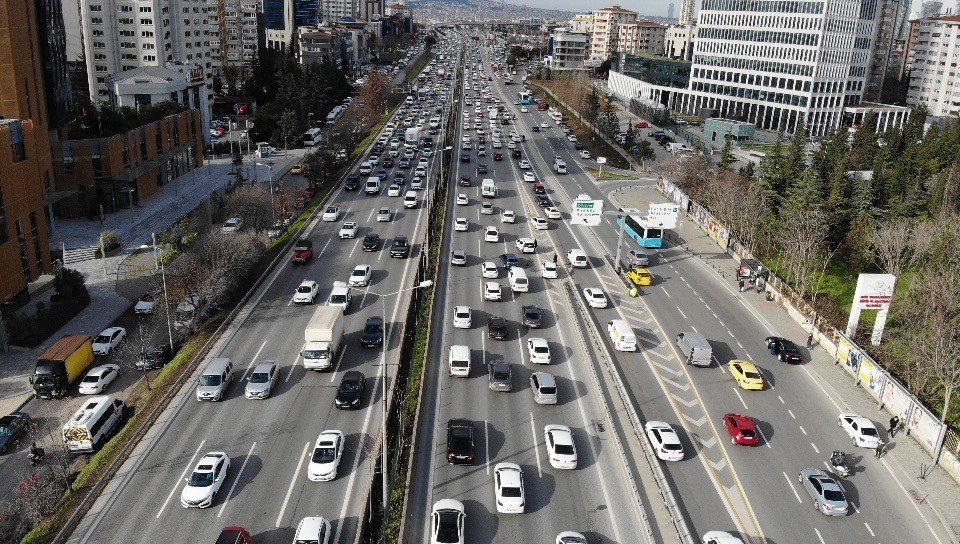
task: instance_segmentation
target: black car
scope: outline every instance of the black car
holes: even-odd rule
[[[391,168],[393,167],[395,163],[393,158],[391,157],[386,157],[383,161],[383,166],[387,168]]]
[[[472,185],[471,179],[470,177],[466,175],[462,175],[460,178],[459,184],[460,186],[469,187]]]
[[[803,357],[802,353],[797,345],[791,341],[780,337],[771,336],[765,339],[765,343],[767,348],[772,354],[777,356],[778,360],[782,362],[797,364],[803,363]]]
[[[361,247],[363,251],[370,252],[377,251],[380,246],[381,240],[379,234],[372,233],[367,235],[363,238]]]
[[[382,345],[384,333],[383,322],[382,317],[371,317],[366,320],[361,336],[360,340],[362,347],[376,347]]]
[[[488,170],[487,166],[484,164],[478,164],[477,168],[476,170],[478,175],[483,174],[487,174]]]
[[[492,316],[489,320],[488,325],[488,338],[499,340],[508,340],[508,332],[505,318]]]
[[[408,240],[405,236],[397,236],[392,243],[389,251],[390,257],[397,258],[405,258],[409,255],[410,247]]]
[[[470,161],[470,154],[468,153],[461,153],[460,156],[460,162],[463,163],[469,163]]]
[[[475,429],[472,421],[468,419],[450,419],[447,424],[447,460],[449,464],[466,465],[473,464],[475,459]]]
[[[343,188],[347,191],[356,191],[360,189],[359,177],[355,175],[351,175],[346,178]]]
[[[584,148],[583,144],[580,142],[578,141],[574,143],[574,149],[577,150],[583,150]]]
[[[542,328],[542,311],[536,306],[530,306],[523,306],[521,310],[523,325],[528,328]]]
[[[0,454],[5,454],[13,447],[21,435],[25,434],[29,428],[30,420],[26,413],[18,412],[14,412],[6,416],[0,417]]]
[[[405,176],[403,172],[396,172],[394,175],[393,182],[398,185],[404,185],[405,183]]]
[[[503,154],[500,152],[495,152],[493,156],[494,161],[502,161],[503,159]]]
[[[511,152],[511,157],[515,159],[520,159],[521,157],[521,150],[519,149],[513,149]]]
[[[139,358],[135,364],[137,370],[143,371],[161,368],[171,359],[171,350],[169,344],[163,343],[161,344],[144,346],[141,350]]]
[[[365,377],[360,371],[348,371],[343,376],[335,397],[335,406],[340,409],[360,409],[361,399],[365,386]]]
[[[532,131],[535,132],[540,132],[540,128],[539,125],[535,125],[532,127]]]
[[[500,257],[501,268],[508,269],[512,267],[521,267],[520,262],[516,254],[512,253],[504,253]]]

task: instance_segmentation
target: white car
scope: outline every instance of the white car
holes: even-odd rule
[[[523,181],[532,183],[536,181],[536,178],[533,172],[528,171],[523,173]]]
[[[549,224],[547,220],[541,217],[532,217],[530,221],[534,229],[539,230],[546,230],[549,228]]]
[[[139,299],[135,306],[135,314],[151,315],[155,306],[155,302],[153,294],[145,293]]]
[[[855,413],[841,413],[838,417],[838,424],[848,435],[853,441],[855,446],[866,448],[876,448],[880,439],[879,434],[874,424],[870,420]]]
[[[517,143],[513,140],[511,139],[508,143],[507,145],[508,149],[516,149],[517,145]]]
[[[576,450],[571,431],[569,427],[562,425],[551,424],[544,427],[544,434],[549,462],[554,469],[560,469],[571,470],[577,468],[577,457]]]
[[[516,214],[511,210],[502,210],[501,215],[501,223],[507,223],[511,224],[515,223],[516,219]]]
[[[659,421],[650,421],[645,424],[645,430],[648,437],[658,458],[664,461],[681,461],[684,456],[684,452],[682,444],[676,432],[669,424]]]
[[[709,531],[702,536],[702,544],[743,544],[743,541],[739,538],[726,531]]]
[[[312,304],[319,292],[319,285],[316,281],[310,280],[304,280],[298,287],[295,293],[293,302],[299,304]]]
[[[500,240],[499,230],[493,226],[489,226],[485,229],[484,238],[485,242],[498,243]]]
[[[567,135],[567,140],[571,142],[575,142],[577,141],[577,137],[575,134],[571,133]]]
[[[608,300],[603,291],[599,288],[591,288],[593,287],[583,289],[583,294],[590,307],[600,309],[608,307]]]
[[[502,144],[501,140],[497,139],[493,139],[491,144],[492,148],[496,149],[500,149],[502,148]]]
[[[563,531],[556,536],[555,544],[587,544],[587,539],[583,534],[572,531]]]
[[[242,225],[242,219],[238,217],[233,217],[227,219],[221,228],[221,232],[228,233],[232,233],[241,231]]]
[[[582,159],[590,159],[591,155],[589,151],[585,150],[581,150],[579,154]]]
[[[401,189],[399,185],[393,184],[388,187],[387,196],[392,197],[399,197],[401,193]]]
[[[326,208],[322,216],[322,222],[335,222],[339,220],[341,212],[339,206],[333,205]]]
[[[495,493],[497,512],[507,514],[524,513],[525,507],[525,496],[522,471],[521,467],[514,463],[497,463],[495,467],[494,475],[495,481]]]
[[[490,261],[486,261],[482,263],[482,278],[493,279],[499,278],[498,277],[499,272],[496,263]]]
[[[372,270],[370,265],[364,264],[356,266],[350,275],[348,282],[349,285],[353,287],[361,287],[368,286],[370,282],[372,274]]]
[[[500,301],[502,298],[502,293],[500,284],[498,282],[490,281],[484,283],[484,289],[483,296],[485,301]]]
[[[330,543],[332,531],[330,522],[323,517],[317,516],[305,517],[299,523],[294,536],[293,543],[328,544]]]
[[[457,195],[456,200],[456,204],[459,205],[467,205],[469,202],[468,196],[462,193]]]
[[[550,219],[558,220],[562,218],[561,213],[556,207],[552,206],[547,206],[549,207],[544,208],[544,212],[547,218]]]
[[[117,376],[120,370],[120,366],[115,364],[107,364],[95,367],[89,371],[79,384],[79,394],[92,395],[101,394],[105,389]]]
[[[451,265],[456,266],[465,266],[466,264],[467,257],[465,252],[461,250],[453,250],[451,253]]]
[[[211,506],[217,493],[226,479],[230,464],[230,459],[225,452],[209,452],[200,459],[191,475],[185,479],[186,484],[182,490],[180,501],[184,508],[194,507],[199,508],[205,508]]]
[[[376,222],[390,222],[392,219],[392,213],[389,207],[380,207],[376,215]]]
[[[528,108],[525,106],[521,106],[520,110],[522,113],[526,113],[528,112]]]
[[[551,261],[541,261],[541,274],[543,278],[548,279],[558,279],[558,268],[556,264]]]
[[[455,328],[470,328],[472,325],[472,309],[467,306],[456,306],[454,309],[454,313],[453,324]]]
[[[492,202],[487,201],[483,201],[481,204],[480,214],[485,215],[493,215],[494,209]]]
[[[317,438],[308,468],[307,476],[310,481],[330,481],[336,478],[339,464],[342,456],[344,444],[344,434],[339,430],[324,430]]]
[[[469,221],[465,218],[455,218],[454,225],[454,230],[464,232],[468,231],[469,225]]]
[[[459,501],[452,499],[441,499],[434,504],[431,515],[431,544],[464,544],[465,524],[465,514],[464,505]]]
[[[551,364],[551,354],[548,342],[544,338],[536,337],[527,338],[527,344],[528,354],[531,362],[538,364]]]
[[[540,124],[540,128],[543,129],[548,129],[549,127],[548,123],[544,122],[541,122]]]
[[[102,331],[93,341],[92,348],[96,355],[108,355],[122,342],[126,335],[126,330],[122,327],[111,327]]]
[[[355,222],[344,222],[339,231],[339,239],[352,239],[356,238],[358,231],[358,224]]]

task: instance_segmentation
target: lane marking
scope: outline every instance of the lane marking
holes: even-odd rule
[[[265,339],[255,354],[248,365],[240,381],[245,381],[249,373],[255,366],[260,354],[264,348],[267,341]]]
[[[822,536],[817,528],[814,528],[814,530],[817,536],[821,543],[822,544],[826,544]]]
[[[734,389],[735,392],[737,396],[743,405],[745,409],[749,410],[749,409],[743,398],[737,389]]]
[[[298,354],[294,361],[294,362],[290,367],[290,369],[285,380],[284,381],[285,383],[289,382],[290,379],[294,370],[297,366],[299,362],[300,358],[300,354]]]
[[[241,478],[244,469],[251,457],[254,449],[258,442],[253,442],[241,466],[236,475],[228,493],[224,499],[223,504],[217,514],[217,518],[221,517],[235,489]]]
[[[298,480],[300,472],[303,466],[303,462],[307,455],[310,444],[310,442],[307,442],[304,447],[295,471],[280,509],[276,522],[275,527],[279,528],[294,487]]]
[[[811,442],[811,446],[818,455],[820,454],[820,451],[815,444],[816,443]]]
[[[489,441],[489,424],[488,420],[484,420],[484,431],[485,453],[485,463],[486,473],[489,477],[490,473],[490,467],[491,463]]]
[[[796,419],[796,417],[792,411],[793,410],[788,409],[787,411],[790,416],[794,419]]]
[[[864,522],[864,524],[866,528],[872,537],[876,537],[876,535],[868,523]]]
[[[772,447],[769,442],[769,441],[759,426],[756,426],[757,431],[759,432],[763,440],[765,446],[771,449],[772,449]]]
[[[330,383],[334,383],[338,371],[339,365],[342,361],[346,352],[349,348],[349,346],[344,346],[341,350],[336,363],[332,368]],[[386,338],[384,338],[384,342],[387,342]]]
[[[194,465],[194,460],[201,450],[206,440],[202,440],[194,453],[191,457],[189,462],[181,473],[175,484],[168,495],[166,499],[156,514],[155,519],[159,519],[164,510],[176,491],[184,480],[188,471],[191,470]]]
[[[684,319],[687,319],[687,317],[679,306],[676,307],[678,311]]]
[[[798,501],[798,503],[802,504],[803,502],[801,499],[800,495],[799,495],[794,487],[792,482],[788,475],[784,472],[782,473],[786,480],[789,487]]]
[[[802,425],[798,425],[799,428],[804,435],[807,435],[807,433]]]

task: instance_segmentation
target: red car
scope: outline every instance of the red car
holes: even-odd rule
[[[252,544],[253,541],[249,532],[245,528],[238,526],[226,526],[221,532],[216,541],[216,544]]]
[[[641,121],[637,123],[636,122],[635,127],[636,129],[640,129],[647,128],[649,127],[648,123],[644,121]]]
[[[293,251],[291,257],[291,261],[294,263],[305,263],[311,261],[313,254],[313,250],[312,241],[303,239],[301,239],[296,241],[293,247]]]
[[[759,445],[759,433],[754,422],[749,416],[733,413],[729,413],[723,416],[723,424],[731,436],[733,445],[755,446]]]

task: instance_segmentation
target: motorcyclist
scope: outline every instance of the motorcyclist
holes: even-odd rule
[[[834,467],[841,467],[845,465],[845,453],[837,450],[832,453],[831,462]]]
[[[41,461],[45,453],[43,448],[37,446],[35,442],[30,445],[28,457],[31,465],[34,466]]]

